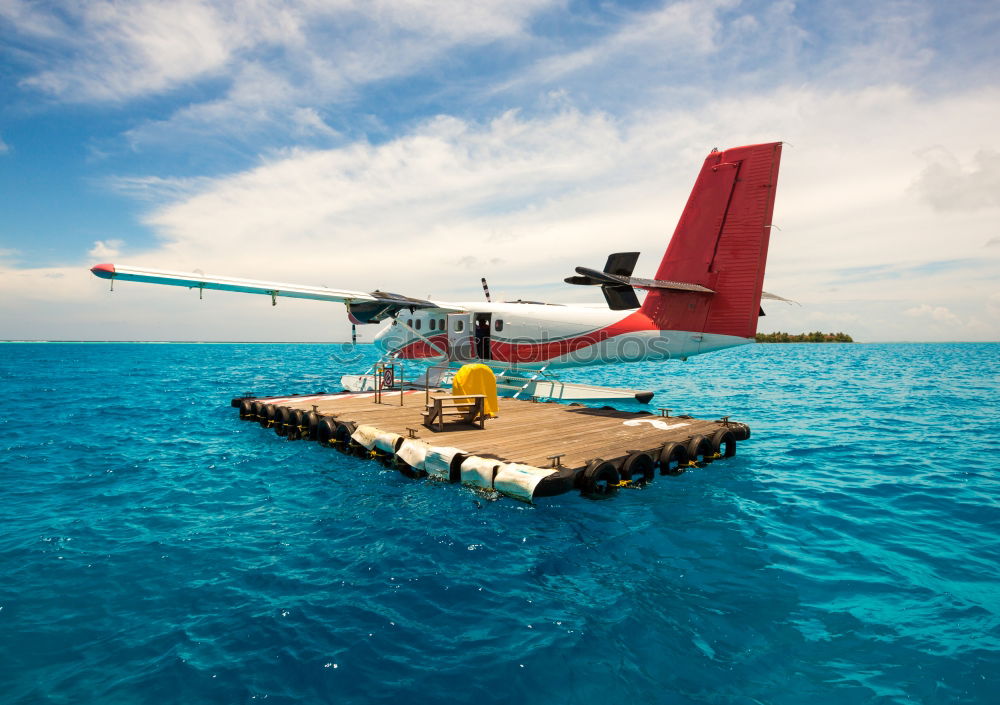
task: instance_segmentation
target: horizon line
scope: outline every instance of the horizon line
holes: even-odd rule
[[[372,341],[365,342],[337,341],[300,341],[278,340],[255,341],[237,340],[113,340],[109,339],[95,340],[69,339],[0,339],[0,343],[17,344],[44,343],[78,343],[101,344],[119,343],[134,344],[289,344],[312,345],[375,345]],[[977,341],[971,340],[953,340],[937,341],[915,340],[882,340],[860,341],[855,340],[852,344],[998,344],[1000,340]],[[782,343],[752,341],[753,345],[800,345],[833,344],[831,343],[814,343],[810,341]]]

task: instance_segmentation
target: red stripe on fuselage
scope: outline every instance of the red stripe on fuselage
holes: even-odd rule
[[[658,329],[647,316],[640,311],[635,311],[621,320],[603,328],[575,336],[555,341],[519,342],[499,340],[495,335],[491,337],[491,355],[493,361],[523,364],[543,362],[573,353],[617,336],[638,332]],[[416,340],[405,345],[396,351],[402,359],[420,359],[440,357],[441,353],[428,345],[424,340]],[[448,350],[447,335],[438,335],[428,338],[443,350]]]
[[[399,356],[405,359],[419,359],[439,357],[443,355],[442,351],[447,351],[447,334],[440,334],[427,338],[441,350],[433,348],[425,340],[421,339],[416,340],[405,345],[398,350]]]
[[[578,336],[556,341],[532,343],[514,343],[492,339],[491,352],[494,361],[517,363],[532,363],[543,362],[567,355],[617,336],[642,331],[657,330],[649,318],[640,311],[636,311],[625,318],[604,328]]]

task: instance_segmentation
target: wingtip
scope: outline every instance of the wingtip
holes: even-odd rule
[[[109,263],[101,263],[92,267],[90,271],[96,276],[102,278],[109,279],[113,277],[115,273],[115,268],[113,264]]]

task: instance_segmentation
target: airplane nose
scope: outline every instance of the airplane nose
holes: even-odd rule
[[[101,263],[103,264],[98,264],[92,267],[90,271],[95,275],[101,278],[108,279],[112,278],[115,273],[115,268],[113,264],[109,263]]]
[[[394,345],[395,331],[394,326],[390,324],[378,332],[374,338],[373,341],[377,347],[383,350],[388,350],[397,346]]]

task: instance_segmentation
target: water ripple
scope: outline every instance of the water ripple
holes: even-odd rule
[[[228,398],[249,390],[261,395],[336,389],[340,371],[331,345],[86,345],[5,345],[0,381],[10,403],[0,410],[0,571],[0,703],[424,702],[653,703],[988,703],[1000,695],[1000,570],[997,436],[989,431],[998,411],[998,345],[757,346],[677,363],[572,371],[574,379],[657,389],[657,404],[709,418],[727,414],[752,424],[754,436],[735,457],[600,503],[565,495],[530,506],[439,483],[410,481],[379,466],[306,443],[292,443],[237,419]]]

